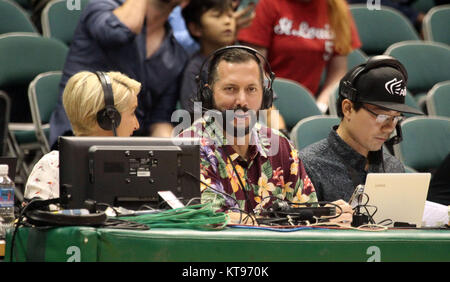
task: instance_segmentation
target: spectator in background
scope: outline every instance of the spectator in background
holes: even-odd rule
[[[179,4],[179,6],[175,7],[169,16],[168,20],[172,28],[176,39],[183,47],[187,52],[189,57],[191,56],[199,50],[199,44],[193,39],[188,30],[185,23],[184,19],[182,15],[182,8]]]
[[[187,110],[192,113],[193,111],[193,104],[192,100],[195,96],[197,91],[197,83],[195,78],[199,73],[201,65],[208,55],[219,48],[234,44],[236,37],[236,24],[230,0],[191,0],[189,4],[183,9],[182,13],[189,31],[194,40],[199,43],[200,49],[189,60],[183,73],[182,84],[180,92],[180,99],[182,108]]]
[[[180,93],[181,108],[188,110],[192,115],[193,111],[193,100],[196,95],[198,84],[196,80],[196,75],[203,75],[203,79],[206,80],[205,73],[200,74],[200,69],[205,59],[217,49],[233,44],[236,40],[236,33],[237,29],[248,25],[253,17],[251,12],[253,9],[252,5],[236,12],[234,10],[237,3],[230,0],[191,0],[189,4],[183,9],[182,13],[191,36],[200,44],[200,50],[191,57],[184,71]],[[285,128],[284,122],[277,113],[273,116],[278,119],[277,129],[281,129]],[[272,119],[271,115],[275,112],[269,111],[268,122],[269,126]],[[206,65],[203,70],[206,71]]]
[[[138,135],[147,135],[167,137],[171,136],[172,131],[171,116],[179,96],[179,88],[182,71],[188,58],[184,49],[175,39],[167,19],[173,8],[181,4],[187,3],[186,0],[98,0],[90,1],[83,11],[78,25],[75,31],[73,41],[64,67],[62,80],[60,85],[61,93],[70,77],[81,70],[96,71],[119,71],[142,83],[141,93],[139,97],[139,106],[136,114],[140,124]],[[72,129],[63,107],[61,94],[56,108],[52,115],[50,123],[50,144],[55,145],[58,136],[72,133]]]
[[[238,35],[238,40],[244,44],[252,46],[267,57],[274,71],[278,77],[290,79],[298,82],[310,90],[315,96],[318,105],[323,113],[328,109],[328,99],[335,86],[347,71],[347,56],[352,50],[360,47],[361,43],[352,17],[345,0],[260,0],[256,7],[256,16],[249,27],[241,30]],[[319,87],[322,71],[327,70],[324,84],[319,92]]]

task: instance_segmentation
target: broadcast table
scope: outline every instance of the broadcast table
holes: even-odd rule
[[[284,232],[250,229],[227,228],[216,231],[205,231],[182,229],[152,229],[144,231],[85,227],[63,227],[44,229],[21,227],[16,236],[14,247],[15,261],[45,261],[74,262],[109,261],[132,262],[283,262],[326,261],[370,261],[450,261],[450,229],[433,230],[421,229],[393,229],[377,232],[360,231],[356,230],[312,229]],[[10,260],[11,233],[8,233],[6,243],[5,262]]]

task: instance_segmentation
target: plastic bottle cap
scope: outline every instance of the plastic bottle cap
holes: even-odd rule
[[[9,168],[8,165],[0,165],[0,175],[7,175],[8,173]]]

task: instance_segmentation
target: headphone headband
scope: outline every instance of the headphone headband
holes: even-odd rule
[[[110,77],[105,73],[103,72],[97,71],[95,72],[101,83],[102,88],[103,90],[105,102],[105,108],[110,107],[114,107],[114,98],[112,90],[111,81]]]
[[[105,130],[112,130],[115,136],[117,136],[116,129],[119,125],[121,121],[121,116],[119,112],[115,107],[114,102],[114,95],[112,89],[111,79],[107,73],[96,71],[95,73],[99,79],[101,83],[104,95],[105,104],[105,108],[101,110],[97,113],[97,121],[100,127]]]

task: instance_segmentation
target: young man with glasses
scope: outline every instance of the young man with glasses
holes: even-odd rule
[[[303,149],[300,153],[300,158],[303,162],[307,173],[314,184],[319,201],[335,201],[341,199],[348,202],[356,186],[364,183],[368,173],[384,172],[388,173],[405,172],[404,167],[400,161],[383,149],[385,142],[389,143],[391,135],[403,118],[402,113],[422,114],[417,110],[405,105],[407,74],[400,62],[390,56],[377,56],[372,58],[365,64],[359,65],[348,72],[341,81],[339,87],[339,97],[337,101],[338,115],[341,119],[340,124],[333,127],[328,137]]]

